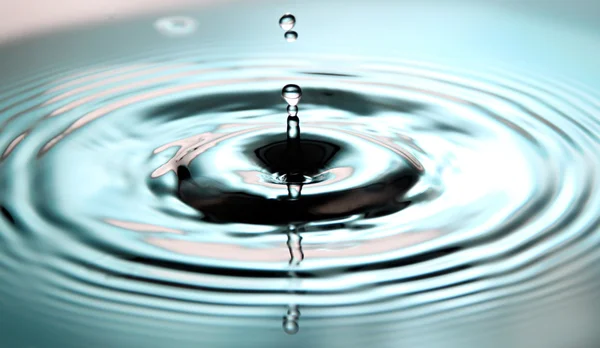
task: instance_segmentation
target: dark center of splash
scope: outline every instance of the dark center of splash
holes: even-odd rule
[[[290,146],[290,142],[286,139],[285,135],[274,135],[262,140],[249,144],[249,149],[256,149],[245,153],[250,160],[254,156],[254,161],[269,173],[281,173],[286,176],[284,182],[292,184],[303,184],[307,183],[307,179],[312,182],[319,179],[319,174],[325,171],[334,158],[337,153],[341,150],[342,144],[337,143],[333,140],[327,140],[309,136],[299,140],[299,147]]]
[[[274,134],[252,137],[235,145],[242,150],[237,158],[221,158],[218,146],[195,157],[187,166],[181,165],[176,169],[179,180],[178,193],[181,200],[201,212],[205,221],[216,223],[242,223],[268,225],[281,225],[342,218],[358,214],[366,218],[382,216],[398,212],[411,204],[403,197],[418,181],[421,173],[398,154],[385,148],[378,148],[381,154],[365,153],[358,144],[353,144],[347,139],[340,139],[304,132],[295,149],[291,150],[284,134]],[[230,180],[231,173],[215,173],[215,168],[209,165],[211,158],[223,161],[233,161],[244,163],[243,167],[252,169],[239,174],[245,178],[241,183]],[[369,166],[369,158],[389,162],[388,171],[356,179],[354,166]],[[292,199],[287,195],[290,184],[301,185],[302,193],[300,199]],[[252,190],[253,187],[265,188],[263,192]]]

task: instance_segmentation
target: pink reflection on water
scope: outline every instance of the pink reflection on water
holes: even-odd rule
[[[290,257],[287,244],[282,243],[269,248],[251,248],[239,245],[220,243],[213,243],[155,238],[146,238],[148,243],[178,254],[190,256],[220,260],[248,262],[288,262]],[[317,245],[305,243],[303,246],[304,260],[311,260],[371,256],[403,249],[438,238],[443,234],[441,230],[427,230],[416,232],[404,233],[370,240],[356,241],[346,241],[339,243],[334,243]],[[310,239],[310,233],[304,236]]]
[[[425,231],[404,233],[376,239],[363,241],[354,241],[356,245],[349,245],[346,243],[322,245],[317,247],[305,244],[303,250],[306,259],[335,258],[360,257],[374,255],[399,250],[425,242],[432,240],[442,235],[442,231],[434,230],[429,230]]]
[[[51,89],[46,92],[47,93],[62,89],[66,89],[69,85],[83,82],[86,80],[101,80],[72,89],[58,95],[43,103],[43,105],[48,105],[78,94],[113,83],[124,81],[129,79],[143,76],[149,74],[157,73],[186,66],[184,64],[173,65],[155,66],[150,65],[144,66],[129,66],[125,68],[112,70],[104,73],[91,76],[69,82]],[[79,103],[73,105],[80,105],[87,102],[91,99],[96,99],[109,94],[114,93],[115,89],[111,89],[104,93],[93,94],[86,98],[78,99]],[[138,84],[121,85],[122,91],[140,85]],[[48,116],[51,117],[61,113],[60,108]],[[126,71],[144,67],[147,69],[141,69],[133,72],[125,73]],[[152,83],[153,80],[140,81],[143,83]],[[72,105],[65,110],[73,109]]]
[[[40,156],[44,154],[65,137],[76,130],[97,119],[122,108],[141,102],[169,95],[206,87],[232,84],[253,82],[261,79],[233,79],[229,80],[221,80],[215,81],[199,82],[183,85],[173,86],[165,89],[155,90],[133,96],[108,105],[103,106],[83,116],[69,126],[68,128],[44,145],[39,154]],[[207,71],[205,70],[199,70],[197,71],[190,71],[183,73],[169,76],[164,78],[154,79],[153,82],[168,81],[187,75],[193,75],[199,71]],[[55,111],[53,115],[64,112],[70,108],[80,105],[82,101],[78,101],[65,107]],[[109,90],[111,95],[118,92],[123,92],[129,89],[130,85],[127,88],[121,87]],[[135,85],[140,87],[147,86],[148,80]]]
[[[106,219],[105,222],[111,225],[122,228],[137,232],[165,233],[178,234],[184,234],[184,232],[180,230],[165,227],[156,225],[134,222],[124,221],[112,219]]]
[[[260,262],[283,262],[287,263],[289,260],[289,253],[286,245],[282,243],[280,248],[261,249],[250,248],[239,245],[220,243],[211,243],[192,241],[155,238],[147,238],[146,241],[150,244],[170,251],[178,254],[197,257],[233,261]]]
[[[25,138],[28,133],[27,132],[21,134],[10,142],[10,143],[3,154],[2,155],[1,159],[3,160],[7,158],[16,146]]]
[[[48,117],[54,117],[71,110],[77,107],[98,99],[105,97],[124,93],[137,88],[147,87],[160,84],[161,83],[178,79],[183,77],[187,77],[209,72],[213,72],[222,70],[224,69],[195,69],[197,70],[192,70],[144,80],[128,84],[124,84],[104,91],[81,98],[62,107],[53,111]],[[144,94],[109,105],[110,106],[118,105],[118,107],[126,106],[133,102],[145,101]],[[158,96],[165,95],[169,93],[155,95]],[[86,119],[85,115],[82,119]],[[171,66],[167,68],[174,68]]]

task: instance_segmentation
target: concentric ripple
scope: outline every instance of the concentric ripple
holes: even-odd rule
[[[231,332],[253,330],[259,334],[243,346],[260,346],[279,333],[282,318],[292,312],[302,333],[311,332],[351,346],[364,344],[366,339],[345,333],[343,338],[330,338],[348,327],[368,328],[388,323],[379,340],[418,339],[427,330],[442,335],[445,329],[474,322],[497,323],[520,307],[533,314],[535,308],[581,290],[597,270],[589,267],[599,260],[600,100],[567,83],[506,72],[471,72],[419,62],[307,57],[303,59],[270,58],[195,60],[193,53],[176,61],[114,66],[67,75],[53,80],[34,79],[14,92],[8,87],[0,97],[0,186],[2,261],[8,284],[13,284],[21,264],[36,265],[33,292],[43,294],[51,310],[113,330],[125,322],[131,331],[149,333],[159,327],[170,336],[198,335],[214,346],[239,342]],[[303,98],[299,113],[308,171],[298,200],[287,200],[284,153],[286,107],[278,92],[289,81],[302,86]]]

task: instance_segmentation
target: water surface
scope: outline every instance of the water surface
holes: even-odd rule
[[[600,29],[582,14],[594,10],[595,4],[430,2],[300,2],[293,4],[268,2],[222,5],[55,33],[0,46],[0,334],[6,347],[395,347],[594,347],[600,340],[595,326],[600,318],[598,276],[600,144],[600,75],[595,57],[600,56]],[[301,134],[294,153],[286,140],[288,110],[280,90],[289,83],[303,87],[297,115]],[[286,43],[277,19],[285,12],[294,13],[299,40]]]

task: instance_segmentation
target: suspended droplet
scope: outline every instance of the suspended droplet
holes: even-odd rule
[[[290,106],[297,106],[302,96],[302,91],[300,87],[296,85],[292,84],[287,84],[289,85],[284,86],[282,90],[282,96]]]
[[[286,13],[280,18],[279,23],[280,26],[283,30],[288,31],[292,29],[295,25],[295,18],[292,14],[288,13]]]
[[[293,42],[297,40],[298,36],[297,32],[293,31],[288,31],[284,34],[285,40],[289,42]]]
[[[297,116],[298,112],[298,107],[295,105],[288,105],[287,110],[289,116],[293,117]]]

